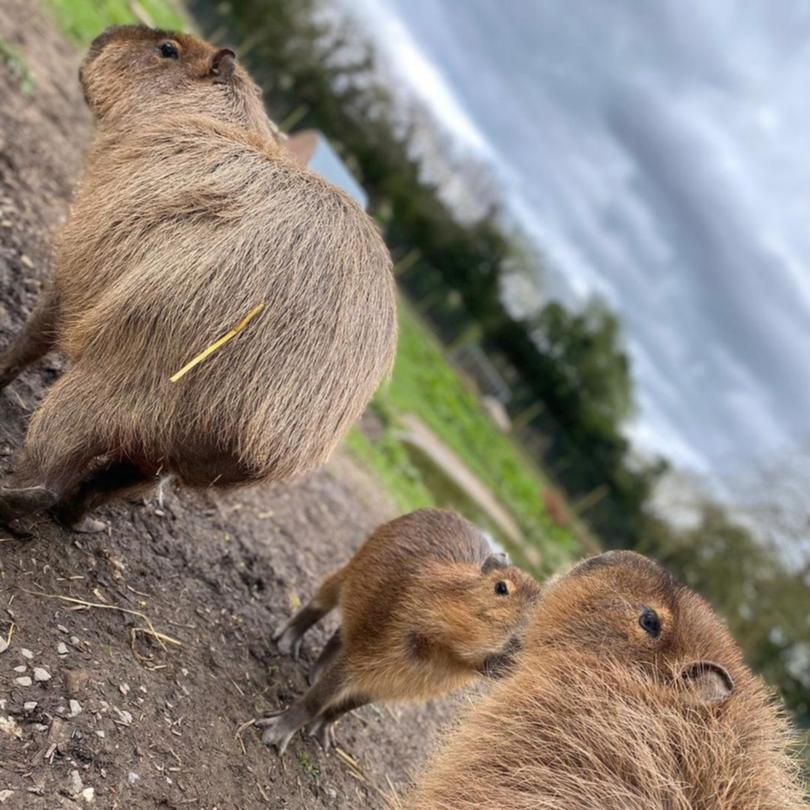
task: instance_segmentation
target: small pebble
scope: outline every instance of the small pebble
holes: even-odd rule
[[[27,712],[31,712],[35,710],[38,704],[36,701],[26,701],[23,705],[23,709]]]
[[[128,782],[132,785],[136,784],[141,778],[139,774],[135,772],[130,771],[128,774]]]
[[[34,680],[40,682],[46,682],[50,680],[51,676],[49,672],[45,669],[41,667],[35,667],[33,671]]]
[[[82,709],[81,705],[78,701],[74,699],[70,699],[69,702],[70,712],[70,716],[74,717],[81,713]]]
[[[82,780],[78,770],[72,770],[69,777],[69,783],[70,793],[75,796],[82,792],[83,786]]]
[[[53,717],[51,720],[51,724],[49,729],[47,738],[49,743],[59,743],[65,740],[67,737],[64,721],[57,717]]]
[[[84,789],[81,793],[81,798],[85,803],[90,804],[94,803],[95,796],[93,787],[89,787]]]
[[[57,624],[57,629],[62,632],[67,634],[69,632],[68,628],[61,624]]]
[[[103,739],[106,735],[104,730],[96,730],[95,733],[97,736]]]
[[[82,693],[89,679],[89,671],[82,669],[68,670],[64,675],[66,691],[72,696],[77,697]]]
[[[69,640],[70,640],[71,645],[75,646],[73,647],[78,647],[81,643],[80,639],[76,636],[75,635],[71,635]]]
[[[33,652],[28,649],[24,648],[23,647],[20,651],[21,655],[25,658],[29,660],[33,659],[34,655]]]
[[[68,653],[68,649],[67,645],[63,642],[59,642],[57,646],[57,651],[59,655],[65,655]]]
[[[22,737],[22,732],[13,717],[6,717],[0,716],[0,732],[10,735],[19,739]]]
[[[33,684],[31,677],[27,676],[23,676],[15,679],[14,678],[14,682],[18,685],[24,687],[29,687]]]
[[[129,694],[130,690],[129,684],[125,683],[121,683],[118,688],[121,693],[121,694],[125,696]]]
[[[14,672],[20,673],[24,673],[27,669],[26,665],[23,665],[25,664],[14,667]]]

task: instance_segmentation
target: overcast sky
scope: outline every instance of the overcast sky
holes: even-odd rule
[[[638,388],[639,416],[630,429],[637,442],[699,472],[729,476],[758,457],[772,458],[810,433],[810,177],[810,3],[796,1],[618,0],[353,0],[406,83],[427,100],[462,142],[497,166],[509,208],[549,256],[554,286],[580,298],[597,291],[609,300],[622,317]]]

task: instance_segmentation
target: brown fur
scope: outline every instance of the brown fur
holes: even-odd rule
[[[720,620],[700,597],[677,583],[652,562],[629,552],[616,552],[586,562],[546,589],[533,616],[518,670],[477,707],[440,752],[408,806],[414,810],[468,810],[485,808],[519,810],[784,810],[805,807],[790,753],[788,725],[762,682],[744,665],[739,649]],[[663,621],[660,637],[654,638],[638,625],[642,608],[653,608]]]
[[[59,500],[76,492],[98,458],[125,465],[122,481],[171,472],[193,487],[295,477],[323,462],[364,408],[379,382],[391,369],[396,343],[395,297],[389,255],[374,222],[346,195],[292,160],[263,109],[258,89],[233,58],[190,36],[125,26],[104,33],[91,48],[80,72],[87,99],[98,120],[97,132],[57,249],[52,282],[23,339],[0,360],[0,386],[52,346],[64,352],[71,363],[32,420],[18,478],[22,484],[40,485]],[[233,327],[260,302],[266,307],[242,332],[174,384],[168,377]],[[157,47],[166,40],[177,44],[180,59],[162,58]],[[5,501],[5,517],[14,517],[13,493]]]
[[[384,524],[369,537],[346,566],[327,579],[310,604],[297,615],[280,634],[279,645],[282,650],[294,649],[307,628],[336,606],[343,620],[328,663],[318,661],[315,685],[300,702],[319,711],[297,717],[297,706],[291,708],[298,727],[346,701],[354,705],[371,701],[426,700],[463,687],[482,674],[499,674],[511,661],[530,608],[540,589],[532,578],[493,553],[480,531],[456,513],[426,508]],[[290,728],[281,720],[281,727],[268,742],[285,744]],[[321,693],[317,706],[311,699],[313,694]],[[497,594],[497,583],[509,593]]]

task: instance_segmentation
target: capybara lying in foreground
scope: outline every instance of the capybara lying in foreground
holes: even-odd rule
[[[190,486],[226,486],[270,478],[287,479],[321,464],[364,408],[382,377],[391,369],[396,340],[395,296],[389,254],[374,223],[350,198],[293,160],[265,113],[258,90],[232,53],[183,34],[127,26],[109,29],[91,45],[80,72],[86,100],[97,120],[97,129],[67,223],[58,241],[52,278],[19,340],[0,359],[0,387],[8,384],[26,366],[54,347],[65,353],[70,364],[32,419],[25,448],[13,479],[0,488],[0,522],[53,506],[67,524],[79,525],[85,512],[108,498],[148,484],[166,472]],[[191,369],[175,374],[213,345],[217,346]]]
[[[301,610],[276,637],[281,651],[296,653],[305,632],[335,607],[340,609],[342,622],[312,669],[310,691],[283,713],[260,721],[264,743],[278,746],[281,754],[296,731],[305,726],[328,749],[333,722],[344,713],[372,701],[423,700],[443,695],[470,683],[480,675],[498,676],[508,669],[540,587],[528,574],[508,564],[504,554],[494,553],[482,533],[457,513],[425,508],[383,524],[368,538],[345,567],[328,577],[310,603]]]
[[[544,591],[535,610],[514,675],[503,682],[475,708],[441,751],[407,807],[417,810],[640,810],[788,810],[805,806],[791,755],[788,725],[762,681],[746,668],[737,645],[707,603],[652,562],[631,552],[612,552],[585,561]]]

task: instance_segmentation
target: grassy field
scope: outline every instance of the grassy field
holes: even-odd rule
[[[110,25],[149,21],[158,27],[173,29],[182,29],[187,27],[187,21],[176,5],[168,0],[90,0],[45,0],[46,6],[50,8],[66,33],[78,43],[87,44],[105,28]]]
[[[440,344],[404,299],[400,298],[400,337],[396,364],[392,380],[377,393],[372,408],[382,423],[382,438],[372,442],[355,429],[348,441],[348,447],[372,468],[396,499],[399,508],[406,510],[427,505],[452,503],[475,519],[486,521],[458,492],[443,486],[437,476],[414,456],[398,438],[397,416],[406,413],[415,414],[455,452],[515,518],[529,543],[537,548],[542,556],[542,569],[554,567],[575,552],[576,544],[571,533],[553,525],[544,509],[541,496],[546,483],[541,473],[510,439],[498,430],[482,408],[474,392],[467,387],[445,358]],[[522,550],[511,548],[517,558]]]

